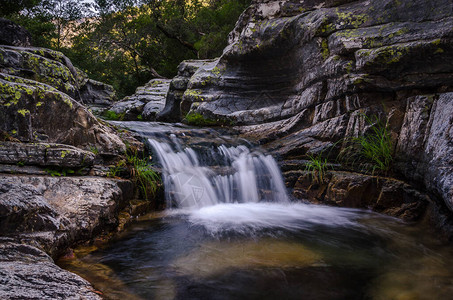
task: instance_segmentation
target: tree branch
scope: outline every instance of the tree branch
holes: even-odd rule
[[[179,43],[190,50],[194,52],[194,54],[198,56],[198,52],[194,45],[188,42],[183,40],[179,37],[169,32],[159,24],[156,24],[156,27],[167,37],[172,39],[176,39]]]

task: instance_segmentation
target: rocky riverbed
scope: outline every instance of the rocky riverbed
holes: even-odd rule
[[[30,34],[8,21],[1,19],[0,78],[0,298],[71,299],[97,299],[101,297],[87,281],[54,265],[53,260],[74,245],[88,241],[104,233],[114,232],[120,223],[120,212],[131,213],[134,186],[130,181],[104,177],[109,168],[125,156],[126,144],[142,151],[143,145],[131,136],[98,119],[89,109],[109,109],[129,120],[142,119],[178,122],[183,121],[195,125],[226,126],[263,147],[280,160],[287,186],[296,198],[337,206],[366,207],[410,221],[426,220],[447,242],[453,239],[453,3],[447,0],[422,1],[399,0],[283,1],[255,0],[239,19],[222,56],[218,59],[182,62],[177,77],[169,81],[151,81],[131,96],[118,103],[112,87],[90,79],[59,52],[30,46]],[[378,118],[386,125],[394,152],[392,168],[385,174],[365,174],[360,170],[338,166],[334,158],[348,147],[343,141],[369,133],[372,126],[366,118]],[[305,167],[308,158],[317,155],[328,160],[329,168],[326,177],[316,183]],[[74,176],[55,177],[50,174]]]

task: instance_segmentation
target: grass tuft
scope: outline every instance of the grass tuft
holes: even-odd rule
[[[321,184],[325,182],[325,176],[327,172],[327,160],[326,158],[322,158],[322,154],[319,154],[315,156],[310,154],[308,155],[309,161],[305,163],[305,170],[309,171],[311,173],[312,179],[317,181],[320,185]]]
[[[393,145],[391,139],[391,137],[386,125],[378,118],[376,116],[368,117],[364,115],[366,121],[370,126],[369,133],[360,136],[350,138],[348,142],[349,146],[345,147],[340,153],[340,159],[344,161],[347,164],[354,166],[358,166],[362,171],[371,172],[373,174],[377,171],[387,173],[390,169],[393,162]]]

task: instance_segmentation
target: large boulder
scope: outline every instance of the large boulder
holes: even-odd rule
[[[104,109],[109,106],[110,106],[117,100],[116,93],[113,86],[104,83],[96,80],[90,79],[86,73],[77,68],[76,67],[77,76],[76,78],[78,82],[79,90],[79,94],[81,102],[92,109]]]
[[[43,48],[25,47],[0,46],[0,72],[2,73],[36,81],[49,85],[62,92],[79,102],[88,105],[103,106],[105,107],[112,104],[116,99],[116,94],[112,86],[101,82],[90,79],[87,74],[79,69],[74,67],[71,61],[64,55],[60,52],[54,50]]]
[[[24,27],[20,26],[9,20],[0,17],[0,45],[6,45],[23,47],[27,47],[31,46],[31,35]]]
[[[82,105],[66,94],[48,85],[32,80],[0,73],[0,120],[0,130],[7,132],[10,136],[23,142],[45,142],[66,144],[87,149],[95,146],[102,154],[113,154],[124,153],[125,145],[111,128],[102,124]]]
[[[452,143],[453,109],[452,105],[453,79],[453,3],[448,0],[423,1],[419,0],[335,1],[268,1],[256,0],[242,15],[230,36],[228,45],[220,59],[199,68],[189,81],[180,106],[181,110],[188,111],[218,124],[236,124],[245,136],[255,139],[284,159],[300,158],[309,153],[320,153],[330,151],[333,157],[341,150],[340,143],[344,138],[363,134],[369,127],[365,117],[377,116],[387,124],[396,152],[396,170],[415,184],[423,184],[432,195],[441,199],[453,210],[453,147]]]

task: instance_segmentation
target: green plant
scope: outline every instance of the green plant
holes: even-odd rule
[[[57,177],[75,175],[80,175],[82,170],[82,169],[75,170],[70,168],[60,167],[49,167],[44,170],[46,173],[53,177]]]
[[[111,110],[107,110],[102,113],[102,117],[106,120],[118,121],[122,121],[124,119],[125,113],[117,113]]]
[[[305,163],[305,169],[310,172],[311,176],[312,176],[313,180],[315,180],[319,183],[324,183],[327,170],[327,159],[322,157],[321,153],[315,156],[310,154],[308,155],[309,161]]]
[[[95,146],[90,146],[89,148],[89,152],[90,150],[93,154],[98,155],[99,153],[99,149]]]
[[[126,162],[125,160],[121,160],[114,166],[109,168],[109,170],[106,175],[108,176],[106,177],[113,177],[111,178],[117,177],[120,175],[121,171],[124,171],[126,166]]]
[[[156,193],[160,180],[159,176],[152,168],[150,164],[148,159],[144,158],[139,158],[136,151],[132,154],[127,154],[127,160],[130,170],[131,176],[134,182],[139,188],[143,196],[147,199],[149,195],[153,195]]]
[[[214,120],[205,118],[202,114],[194,112],[189,112],[185,117],[186,122],[187,120],[187,124],[197,126],[212,126],[217,124],[218,123]]]
[[[389,171],[393,161],[393,146],[390,134],[385,124],[376,116],[369,117],[365,115],[363,115],[369,127],[368,132],[363,135],[357,137],[353,137],[348,140],[349,145],[340,152],[340,158],[352,165],[358,164],[361,170],[370,171],[373,175],[376,170],[383,172],[387,172]]]

